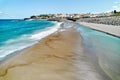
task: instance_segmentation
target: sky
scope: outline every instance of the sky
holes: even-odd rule
[[[0,19],[10,19],[8,18],[18,19],[32,16],[33,15],[45,14],[49,14],[66,13],[68,14],[73,13],[98,13],[107,12],[111,11],[116,10],[120,11],[120,0],[0,0]]]

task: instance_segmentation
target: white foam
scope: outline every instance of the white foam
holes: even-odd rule
[[[31,39],[36,39],[34,40],[38,39],[36,40],[41,39],[57,31],[60,27],[60,24],[62,23],[59,23],[57,24],[53,27],[48,30],[45,30],[39,33],[35,34],[31,36]]]
[[[1,55],[0,53],[0,58],[3,58],[8,55],[17,51],[19,51],[23,49],[33,45],[34,43],[35,45],[35,42],[27,44],[28,43],[24,44],[24,42],[22,43],[23,42],[19,43],[17,45],[17,43],[12,45],[10,44],[9,46],[9,44],[2,47],[0,47],[2,49],[0,51]]]

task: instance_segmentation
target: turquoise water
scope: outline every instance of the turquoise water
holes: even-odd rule
[[[88,49],[89,49],[90,53],[94,53],[92,54],[95,55],[97,58],[96,62],[97,62],[103,71],[113,80],[120,80],[120,38],[115,37],[104,33],[93,30],[79,25],[77,27],[78,31],[79,30],[84,42],[85,47]]]
[[[23,49],[36,43],[42,38],[56,31],[57,25],[55,22],[46,21],[42,20],[33,20],[29,21],[19,20],[8,20],[4,19],[6,20],[0,20],[0,59],[4,58],[7,55],[19,50]]]

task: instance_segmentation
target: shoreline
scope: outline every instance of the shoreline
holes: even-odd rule
[[[52,33],[51,33],[44,37],[40,39],[35,43],[29,46],[24,48],[11,53],[11,54],[6,55],[3,59],[1,57],[0,62],[0,64],[14,56],[15,56],[20,53],[26,50],[27,49],[28,49],[33,46],[39,43],[43,40],[52,35],[56,34],[57,33],[61,33],[59,32],[66,31],[64,30],[72,27],[73,29],[75,25],[73,24],[77,24],[73,22],[68,20],[69,21],[64,21],[60,22],[56,21],[50,21],[56,24],[53,26],[53,28],[49,28],[51,29],[55,28],[56,27],[58,27],[57,30]],[[66,23],[70,25],[70,27],[65,27],[67,26],[62,24]],[[43,32],[46,31],[48,30],[44,30]],[[72,26],[71,27],[71,25],[72,25]]]
[[[91,29],[94,30],[105,33],[112,36],[119,38],[120,38],[120,26],[107,25],[103,24],[92,23],[84,22],[80,22],[78,21],[77,23],[83,26]]]
[[[25,47],[23,46],[24,47],[20,46],[18,46],[23,48],[21,48],[16,50],[12,50],[14,51],[9,53],[4,53],[6,54],[5,57],[1,57],[0,60],[0,62],[4,61],[5,59],[10,57],[28,48],[38,43],[43,39],[47,37],[52,34],[56,33],[60,27],[61,24],[64,24],[62,22],[58,22],[52,21],[55,25],[49,28],[49,27],[38,32],[32,35],[31,38],[32,39],[39,38],[35,40],[30,44],[26,45]]]
[[[1,61],[0,68],[0,80],[15,80],[19,78],[22,78],[19,80],[26,80],[26,76],[33,74],[32,75],[33,78],[29,78],[29,80],[33,80],[34,79],[36,80],[43,79],[41,80],[46,79],[53,80],[65,78],[65,80],[67,79],[72,80],[77,80],[75,76],[76,72],[76,71],[73,65],[74,59],[74,46],[76,45],[76,41],[78,37],[79,36],[77,31],[73,28],[69,28],[65,31],[54,33],[48,36],[43,39],[38,43],[24,50],[19,52],[19,53],[12,56],[8,58],[2,62]],[[44,77],[43,74],[47,74],[52,75],[47,77],[49,78]],[[32,68],[29,70],[33,70],[31,71],[35,74],[30,73],[32,72],[26,71],[30,69],[28,68]],[[25,73],[24,72],[25,70],[27,74],[24,74],[24,76],[21,72]],[[16,68],[21,68],[23,69],[17,69],[17,71],[16,73]],[[55,67],[55,70],[59,70],[58,71],[54,71],[54,69]],[[36,75],[39,73],[39,74],[37,77]],[[31,67],[34,66],[34,68]],[[23,68],[21,67],[24,67],[24,70]],[[59,47],[62,46],[64,47]],[[52,76],[55,75],[57,76]],[[65,41],[65,45],[64,43]],[[27,68],[25,68],[26,66]],[[62,77],[63,76],[65,77]]]
[[[38,43],[19,52],[16,54],[15,54],[1,62],[0,63],[0,80],[15,80],[19,78],[21,80],[25,80],[27,79],[32,80],[36,79],[34,80],[79,80],[83,79],[87,80],[87,79],[91,78],[90,74],[91,75],[93,80],[110,80],[108,76],[106,75],[101,74],[102,71],[99,70],[99,67],[95,66],[95,63],[90,61],[92,61],[92,58],[89,58],[90,56],[86,50],[82,40],[83,40],[82,37],[78,31],[74,28],[74,23],[69,29],[68,27],[64,28],[65,27],[58,29],[58,31],[53,33],[39,41]],[[85,76],[86,74],[86,78]]]

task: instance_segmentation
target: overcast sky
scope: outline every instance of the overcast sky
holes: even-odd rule
[[[0,18],[14,18],[18,19],[19,18],[23,18],[28,17],[32,15],[46,14],[53,13],[90,13],[88,12],[93,13],[99,13],[106,12],[114,10],[114,9],[119,10],[120,6],[120,0],[0,0]]]

